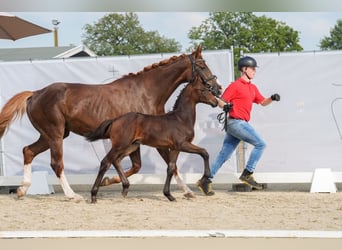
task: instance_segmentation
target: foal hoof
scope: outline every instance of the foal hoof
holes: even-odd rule
[[[126,198],[128,193],[128,190],[123,190],[122,193],[123,198]]]
[[[175,199],[172,195],[171,197],[168,197],[169,201],[174,202],[176,201],[176,197]]]
[[[168,199],[168,200],[174,202],[172,201],[176,201],[176,198],[171,195],[165,195]]]

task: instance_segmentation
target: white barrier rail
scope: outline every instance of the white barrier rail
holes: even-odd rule
[[[315,238],[338,239],[342,239],[342,231],[316,231],[294,230],[109,230],[71,231],[65,230],[67,231],[0,231],[0,239],[27,238],[119,238],[146,237],[150,238],[159,237],[186,237],[207,238],[211,237],[218,238]]]
[[[313,178],[313,172],[277,172],[275,173],[255,173],[254,176],[260,183],[279,184],[304,183],[311,183]],[[129,177],[130,184],[164,184],[166,175],[160,174],[137,174]],[[96,174],[81,174],[77,175],[66,175],[70,185],[92,185],[96,178]],[[217,175],[213,181],[213,183],[222,184],[235,184],[240,183],[239,178],[240,173],[230,173],[226,174],[221,174]],[[22,176],[0,176],[0,186],[17,186],[21,185],[22,180]],[[198,179],[203,175],[200,174],[180,174],[182,179],[188,184],[195,184]],[[333,178],[334,183],[342,183],[342,172],[332,172]],[[48,185],[59,185],[58,179],[52,175],[48,175],[47,179]]]

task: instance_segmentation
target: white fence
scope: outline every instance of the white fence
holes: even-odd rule
[[[266,107],[254,105],[251,122],[268,145],[256,171],[256,176],[260,182],[273,183],[311,183],[315,168],[331,168],[335,182],[342,182],[342,138],[340,132],[342,128],[342,85],[339,68],[342,63],[342,51],[321,52],[249,54],[257,59],[259,66],[256,77],[253,81],[264,95],[268,96],[276,92],[281,95],[281,100]],[[100,83],[107,82],[124,74],[141,70],[144,66],[171,56],[167,55],[151,55],[132,57],[117,57],[90,59],[78,59],[26,62],[0,63],[1,105],[12,96],[20,91],[37,89],[56,81],[92,83],[96,82]],[[103,142],[89,143],[79,136],[72,135],[64,141],[64,158],[66,173],[71,184],[92,184],[105,151]],[[22,147],[35,141],[38,134],[27,120],[16,122],[2,140],[2,177],[0,177],[0,185],[20,184],[22,172]],[[221,147],[224,134],[216,116],[221,110],[198,104],[198,114],[195,129],[195,143],[208,149],[212,161]],[[142,168],[140,174],[130,177],[131,183],[163,183],[165,176],[165,164],[153,148],[142,147]],[[204,56],[209,66],[225,88],[232,79],[232,56],[230,51],[204,51]],[[203,171],[203,165],[201,157],[181,153],[178,163],[181,174],[187,183],[194,183]],[[236,160],[234,155],[221,169],[214,181],[218,183],[238,183]],[[49,165],[49,153],[45,152],[33,161],[33,171],[51,171]],[[178,93],[177,90],[168,103],[167,110],[172,106]],[[58,183],[52,174],[49,178],[49,184]],[[124,159],[124,165],[127,169],[131,163]],[[248,145],[246,149],[247,157],[251,149]]]
[[[0,90],[1,106],[16,93],[26,90],[35,90],[57,81],[91,83],[106,83],[131,72],[138,72],[148,65],[170,57],[175,54],[157,54],[141,56],[92,58],[22,62],[7,62],[0,63],[0,78],[1,86]],[[36,141],[38,137],[38,133],[25,116],[21,122],[16,122],[12,124],[7,134],[2,138],[1,163],[2,176],[19,176],[23,174],[23,165],[22,148]],[[105,156],[106,141],[100,141],[92,143],[87,142],[84,138],[74,134],[64,140],[64,160],[66,174],[92,174],[97,172],[101,159]],[[195,127],[196,138],[195,143],[207,148],[211,154],[217,152],[220,146],[217,142],[220,138],[220,125],[216,118],[219,108],[212,108],[208,105],[198,104],[197,110],[198,115]],[[232,59],[231,52],[227,50],[221,51],[209,51],[203,52],[203,56],[213,73],[217,75],[221,82],[227,83],[232,80]],[[142,155],[143,167],[140,173],[164,174],[166,169],[164,162],[155,149],[147,147],[142,147]],[[203,163],[201,158],[196,155],[181,154],[178,161],[182,171],[195,173],[203,171]],[[50,168],[50,155],[48,151],[37,156],[32,163],[33,171],[48,171],[53,174]],[[166,106],[166,111],[171,109],[183,85],[179,87],[171,97]],[[130,161],[126,158],[122,164],[126,168],[130,167]]]
[[[342,127],[342,101],[336,98],[342,98],[342,86],[335,86],[342,83],[340,76],[341,72],[338,65],[342,65],[342,51],[335,51],[331,52],[314,52],[274,54],[253,54],[260,66],[257,71],[257,75],[254,81],[265,95],[270,95],[277,92],[281,95],[281,101],[266,107],[255,106],[254,109],[252,122],[257,130],[265,139],[268,145],[264,155],[258,165],[258,171],[265,172],[284,172],[313,171],[317,168],[330,168],[334,171],[342,171],[342,139],[337,127]]]

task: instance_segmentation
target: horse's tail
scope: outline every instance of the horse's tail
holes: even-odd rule
[[[25,114],[26,110],[27,103],[27,99],[31,97],[32,96],[34,92],[30,91],[26,91],[19,93],[12,97],[4,106],[1,111],[0,116],[0,139],[4,134],[5,132],[13,121],[17,119],[19,119]]]
[[[89,133],[85,134],[86,139],[89,141],[93,141],[101,139],[105,139],[109,138],[109,134],[110,130],[113,120],[114,119],[109,119],[111,120],[107,120],[102,123],[101,124],[100,126],[93,131]]]

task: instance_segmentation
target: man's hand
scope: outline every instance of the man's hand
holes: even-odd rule
[[[226,103],[223,107],[223,111],[227,113],[228,112],[232,109],[233,105],[232,103]]]
[[[280,101],[280,95],[278,94],[273,94],[271,97],[272,101]]]

